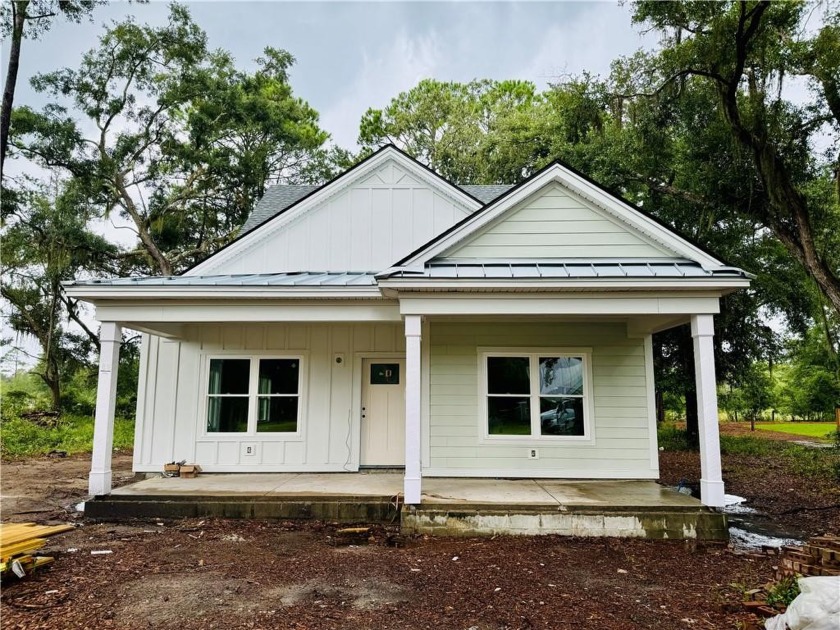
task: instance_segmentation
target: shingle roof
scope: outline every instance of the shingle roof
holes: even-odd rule
[[[257,204],[254,210],[243,225],[239,236],[247,233],[321,187],[317,185],[276,185],[267,189],[263,197]],[[511,188],[513,185],[464,185],[458,187],[484,204],[493,200]]]

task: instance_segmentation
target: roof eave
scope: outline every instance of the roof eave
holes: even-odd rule
[[[139,299],[182,299],[213,300],[229,298],[270,299],[382,299],[382,292],[375,286],[353,287],[318,286],[292,287],[218,286],[208,287],[182,286],[123,286],[83,285],[77,284],[65,287],[66,295],[85,301]]]

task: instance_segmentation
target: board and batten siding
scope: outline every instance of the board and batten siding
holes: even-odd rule
[[[363,180],[348,187],[279,228],[267,224],[246,237],[251,239],[249,247],[231,260],[223,256],[202,269],[202,275],[310,271],[344,271],[363,272],[383,270],[465,217],[472,210],[415,178],[390,160]]]
[[[552,183],[507,212],[466,242],[444,255],[449,258],[462,259],[475,259],[604,258],[645,258],[650,259],[673,258],[673,253],[641,236],[633,230],[557,184]]]
[[[136,425],[134,470],[138,472],[161,472],[164,463],[183,460],[200,464],[206,472],[290,472],[355,470],[358,466],[359,429],[358,402],[354,400],[354,378],[359,379],[360,354],[404,354],[404,330],[399,323],[353,324],[294,324],[188,326],[186,339],[176,342],[144,334]],[[204,434],[207,361],[209,356],[274,356],[283,354],[304,356],[302,379],[305,383],[300,436],[282,438],[278,434],[236,435]],[[247,446],[251,446],[253,455],[247,455]],[[341,355],[342,363],[336,363],[336,355]]]
[[[435,323],[430,324],[429,440],[423,474],[429,476],[474,476],[580,478],[658,478],[658,464],[655,424],[648,388],[653,388],[644,339],[627,337],[625,324],[611,323],[585,324],[553,322],[514,323]],[[494,443],[482,438],[480,431],[486,421],[479,417],[478,365],[480,348],[544,348],[591,347],[595,418],[591,422],[593,442],[560,442],[537,439],[514,443]],[[530,448],[539,448],[539,459],[528,459]]]

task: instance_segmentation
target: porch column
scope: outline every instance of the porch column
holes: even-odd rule
[[[100,355],[91,470],[89,476],[89,494],[94,495],[110,494],[112,486],[112,459],[115,407],[119,352],[122,338],[121,326],[113,322],[102,322],[100,330]]]
[[[722,480],[716,385],[713,345],[713,315],[692,315],[691,320],[691,331],[693,340],[699,432],[699,440],[701,464],[701,502],[706,506],[719,507],[724,506],[724,485]]]
[[[420,504],[421,500],[421,315],[405,315],[406,354],[405,399],[406,406],[405,421],[405,446],[406,450],[404,486],[404,500],[406,504]]]

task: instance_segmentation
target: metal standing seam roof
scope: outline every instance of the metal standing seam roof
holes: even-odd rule
[[[368,272],[296,272],[292,273],[244,274],[201,276],[164,276],[97,279],[74,281],[66,284],[66,286],[98,287],[103,286],[126,287],[286,287],[371,287],[376,286],[375,274]]]
[[[267,189],[265,193],[243,225],[240,232],[240,236],[249,232],[276,215],[293,205],[298,201],[322,187],[318,185],[276,185]],[[458,187],[484,204],[489,203],[511,188],[513,185],[464,185]]]
[[[423,271],[397,270],[379,277],[411,279],[609,279],[623,278],[634,279],[733,278],[749,278],[745,271],[732,267],[721,267],[714,269],[705,269],[696,262],[685,260],[669,260],[660,262],[638,261],[602,260],[598,261],[504,262],[500,261],[488,262],[431,262]]]

